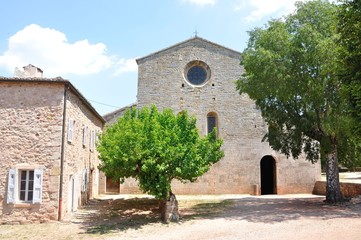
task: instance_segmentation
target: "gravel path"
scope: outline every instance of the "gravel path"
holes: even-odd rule
[[[346,204],[342,206],[331,206],[323,203],[323,198],[313,196],[298,195],[294,196],[248,197],[230,200],[235,203],[227,207],[225,211],[212,217],[204,218],[168,225],[149,225],[137,230],[129,230],[112,239],[120,239],[116,237],[122,237],[125,239],[157,239],[161,240],[180,239],[194,240],[207,239],[220,239],[224,240],[228,239],[267,240],[293,239],[322,240],[345,239],[352,240],[361,239],[361,213],[360,204],[361,200]]]
[[[324,198],[311,195],[304,195],[264,196],[258,197],[234,195],[210,196],[178,196],[181,218],[180,223],[161,224],[158,219],[157,204],[155,200],[139,196],[133,197],[121,195],[107,196],[100,200],[91,201],[86,207],[82,209],[71,219],[67,221],[44,224],[20,225],[16,226],[6,225],[0,225],[0,239],[129,239],[155,239],[159,240],[184,239],[190,240],[213,239],[229,240],[227,239],[268,240],[292,239],[323,240],[343,239],[352,240],[361,239],[361,197],[356,198],[349,202],[341,205],[328,205],[323,203]]]

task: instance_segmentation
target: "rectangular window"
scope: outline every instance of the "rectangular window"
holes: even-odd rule
[[[7,198],[7,203],[27,202],[30,203],[41,203],[42,195],[42,187],[43,169],[18,170],[14,169],[9,169],[8,187]]]
[[[24,170],[20,171],[20,179],[19,200],[22,201],[29,202],[33,200],[34,180],[34,171],[32,170]]]
[[[81,191],[84,192],[86,191],[88,182],[87,181],[87,169],[85,168],[83,169],[82,178],[82,182]]]
[[[68,139],[67,137],[68,142],[72,142],[73,140],[74,124],[75,121],[73,119],[69,118],[68,123]]]
[[[83,130],[83,147],[86,147],[87,139],[87,135],[88,127],[84,127]]]
[[[99,140],[99,136],[100,132],[101,131],[97,130],[95,136],[95,142],[96,144]]]
[[[91,130],[93,131],[90,131],[90,150],[93,151],[94,150],[95,140],[95,131]]]

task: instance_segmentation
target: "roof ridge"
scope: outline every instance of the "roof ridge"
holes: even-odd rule
[[[202,38],[198,36],[194,36],[194,37],[188,39],[172,45],[168,47],[162,49],[152,53],[140,58],[136,59],[137,65],[141,61],[152,56],[156,55],[160,53],[168,50],[183,44],[197,39],[208,43],[228,50],[235,53],[236,54],[241,54],[241,52],[235,50],[224,46],[213,42],[206,39]]]

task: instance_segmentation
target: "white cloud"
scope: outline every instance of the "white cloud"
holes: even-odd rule
[[[183,2],[186,2],[197,5],[202,7],[208,5],[212,6],[215,5],[216,1],[217,0],[183,0]]]
[[[97,73],[104,70],[108,70],[114,65],[117,60],[116,56],[110,56],[106,54],[106,45],[102,43],[91,44],[87,39],[77,41],[73,43],[69,43],[65,34],[56,30],[48,28],[43,28],[35,24],[31,24],[15,34],[8,39],[8,48],[0,57],[0,65],[6,68],[10,71],[14,71],[15,67],[21,68],[26,65],[32,64],[40,68],[44,71],[44,76],[51,77],[61,76],[67,74],[72,74],[83,75]]]
[[[265,16],[269,16],[274,14],[278,15],[272,17],[279,17],[286,14],[291,13],[295,9],[294,5],[297,0],[272,0],[274,1],[266,0],[239,0],[237,5],[235,8],[236,11],[246,10],[248,11],[252,11],[244,18],[249,22],[259,20],[263,17]],[[303,1],[309,1],[307,0],[300,0]]]
[[[116,70],[114,74],[115,76],[119,75],[123,73],[130,72],[136,72],[138,68],[138,66],[136,62],[136,58],[134,59],[121,59],[117,61],[116,66]]]

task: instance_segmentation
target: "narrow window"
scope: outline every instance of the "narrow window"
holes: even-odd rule
[[[87,187],[87,169],[85,168],[83,169],[82,178],[82,182],[81,191],[84,192],[86,191]]]
[[[212,112],[207,115],[207,134],[210,134],[213,130],[214,129],[216,128],[217,130],[217,124],[218,126],[217,120],[217,116],[216,114]],[[216,135],[217,137],[217,132]]]
[[[84,127],[83,130],[83,147],[86,147],[87,139],[87,135],[88,127]]]
[[[75,121],[73,119],[69,118],[68,125],[68,142],[72,142],[73,140],[74,124]]]
[[[90,131],[90,150],[93,151],[94,149],[94,145],[95,135],[95,131],[91,130],[93,131]]]
[[[96,144],[99,140],[99,136],[100,132],[101,131],[97,130],[95,136],[95,142]]]

